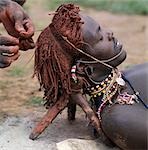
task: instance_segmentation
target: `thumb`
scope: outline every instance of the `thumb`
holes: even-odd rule
[[[23,32],[26,32],[23,25],[23,21],[21,20],[16,20],[15,24],[15,28],[18,33],[19,31],[19,34]]]

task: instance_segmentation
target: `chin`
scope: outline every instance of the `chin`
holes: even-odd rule
[[[124,49],[123,52],[121,55],[121,60],[120,64],[126,59],[127,55],[126,51]]]
[[[127,56],[127,54],[125,50],[123,50],[122,54],[117,58],[111,62],[110,63],[111,66],[116,67],[120,65],[122,63],[123,63]]]

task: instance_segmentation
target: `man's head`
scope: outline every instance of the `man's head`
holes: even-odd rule
[[[90,17],[85,15],[81,13],[79,7],[76,6],[72,4],[68,4],[66,5],[61,5],[57,10],[53,18],[52,23],[52,24],[59,34],[59,35],[63,37],[63,36],[67,38],[68,41],[72,43],[75,47],[80,48],[85,52],[88,53],[93,56],[100,60],[106,60],[114,57],[119,54],[121,54],[117,58],[110,62],[109,62],[112,66],[116,67],[117,66],[122,62],[123,62],[126,57],[126,52],[122,50],[122,46],[114,36],[112,32],[108,30],[103,29],[100,25],[100,24]],[[73,52],[77,53],[79,56],[80,52],[75,50],[77,49],[74,49],[70,52],[71,56]]]
[[[64,99],[67,99],[66,95],[70,94],[73,88],[71,81],[71,68],[79,59],[90,60],[90,58],[77,49],[81,49],[83,52],[87,53],[100,60],[109,59],[119,54],[122,48],[122,45],[118,43],[116,39],[114,38],[112,33],[107,31],[103,30],[98,23],[91,18],[87,16],[80,13],[80,8],[72,4],[64,4],[59,7],[56,11],[51,23],[40,35],[37,41],[37,47],[35,53],[35,73],[38,77],[39,81],[41,85],[45,90],[44,96],[47,101],[47,105],[55,103],[61,92],[60,96],[65,97]],[[110,62],[110,66],[111,65],[115,67],[121,63],[125,58],[126,54],[124,50],[116,59]],[[79,88],[83,88],[80,85]]]
[[[82,21],[84,22],[82,26],[82,34],[84,43],[83,47],[83,51],[84,51],[90,54],[96,58],[100,60],[108,60],[114,57],[117,57],[111,61],[109,61],[109,64],[114,67],[118,66],[121,63],[125,60],[126,56],[126,52],[123,50],[122,49],[122,44],[120,44],[111,31],[103,29],[100,25],[100,24],[90,17],[85,15],[86,14],[81,14]],[[119,55],[118,56],[118,57],[115,56]]]
[[[23,4],[27,1],[25,0],[11,0],[16,2],[20,5],[23,6]]]

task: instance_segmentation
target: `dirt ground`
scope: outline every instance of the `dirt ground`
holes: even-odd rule
[[[79,108],[76,122],[71,125],[66,120],[67,116],[65,111],[60,115],[58,117],[37,142],[33,143],[34,142],[25,143],[27,140],[31,129],[39,119],[46,111],[44,107],[40,104],[40,100],[43,94],[39,89],[39,85],[36,78],[32,78],[33,71],[34,55],[34,50],[30,50],[26,52],[20,52],[21,54],[20,58],[8,68],[0,70],[0,119],[1,123],[0,130],[0,149],[5,150],[14,150],[11,148],[22,150],[35,150],[31,147],[37,146],[36,150],[45,149],[39,145],[42,144],[48,149],[53,150],[56,142],[59,142],[68,138],[94,139],[91,132],[86,125],[87,123],[85,116]],[[103,27],[108,28],[113,31],[115,35],[123,45],[126,50],[128,55],[126,61],[118,68],[122,69],[126,68],[135,64],[139,64],[148,61],[148,46],[147,42],[148,36],[148,16],[129,15],[113,14],[106,12],[99,12],[92,10],[88,10],[82,8],[82,10],[99,22]],[[36,30],[34,40],[36,40],[41,30],[47,26],[50,22],[52,16],[48,16],[49,12],[44,1],[36,0],[27,1],[26,7],[29,14],[33,20],[35,24]],[[18,142],[17,138],[13,141],[11,140],[15,137],[19,137],[21,139],[22,145],[14,145]],[[1,25],[0,29],[4,35],[5,34]],[[16,72],[19,68],[19,73]],[[77,131],[78,127],[81,130]],[[17,134],[19,131],[19,135]],[[46,141],[50,140],[50,142]]]

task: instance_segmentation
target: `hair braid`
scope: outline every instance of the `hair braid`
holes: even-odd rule
[[[69,95],[70,95],[72,91],[71,76],[71,72],[70,72],[73,59],[74,55],[78,53],[77,51],[62,39],[62,36],[68,37],[66,38],[77,47],[79,47],[82,40],[81,26],[82,24],[79,14],[80,9],[72,4],[68,4],[66,5],[62,5],[57,9],[55,14],[50,25],[42,31],[37,41],[37,46],[35,52],[35,70],[34,72],[37,76],[39,80],[41,86],[44,90],[44,98],[46,101],[45,105],[49,106],[54,104],[59,98],[59,97],[63,97],[63,101],[64,100],[68,101]]]

